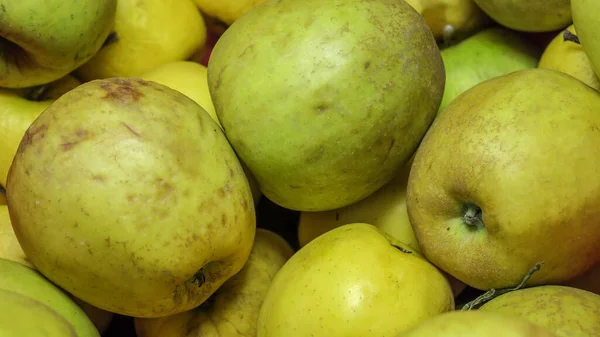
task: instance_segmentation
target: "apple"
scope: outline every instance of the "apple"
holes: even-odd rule
[[[482,305],[478,310],[508,314],[520,317],[547,329],[558,337],[570,337],[574,336],[589,337],[597,336],[600,331],[600,295],[580,289],[566,286],[554,285],[545,285],[521,289],[506,293],[492,299]]]
[[[89,0],[71,1],[67,4],[62,0],[20,0],[18,1],[3,1],[1,5],[0,24],[0,48],[2,52],[0,59],[0,87],[11,88],[23,88],[48,83],[63,77],[87,61],[95,55],[113,29],[117,4],[117,0]]]
[[[206,337],[241,336],[249,337],[256,336],[256,328],[259,311],[265,295],[278,271],[294,252],[288,243],[279,234],[258,227],[252,250],[247,262],[240,272],[229,279],[213,294],[209,300],[195,309],[170,316],[157,318],[135,318],[134,323],[137,337],[178,337],[191,335]]]
[[[600,2],[593,0],[571,0],[570,2],[572,13],[572,18],[574,26],[577,28],[579,40],[589,59],[597,76],[600,77],[600,19],[597,14],[600,10]]]
[[[22,139],[10,169],[6,185],[9,214],[18,240],[29,261],[44,275],[77,298],[106,311],[133,317],[159,317],[189,310],[201,304],[229,278],[238,272],[246,262],[252,245],[256,226],[255,210],[248,181],[234,152],[222,131],[206,111],[185,95],[164,85],[136,78],[112,78],[87,82],[68,92],[52,103],[30,126]]]
[[[507,314],[489,311],[483,311],[472,310],[468,311],[452,311],[440,314],[424,320],[409,330],[396,336],[397,337],[485,337],[491,336],[498,337],[558,337],[546,329],[524,319]]]
[[[454,299],[449,282],[440,271],[419,254],[372,225],[363,223],[354,223],[341,226],[322,234],[297,251],[283,266],[272,281],[262,305],[258,319],[257,337],[292,336],[296,337],[311,336],[345,337],[362,336],[393,337],[424,319],[454,309]]]
[[[516,71],[481,82],[456,98],[436,119],[416,152],[407,187],[407,208],[412,227],[424,254],[432,263],[471,287],[482,290],[511,287],[519,284],[530,269],[538,263],[544,264],[528,281],[528,285],[561,283],[581,275],[600,261],[600,209],[594,205],[600,201],[600,163],[597,159],[597,150],[600,146],[600,93],[571,76],[558,71],[534,68]]]

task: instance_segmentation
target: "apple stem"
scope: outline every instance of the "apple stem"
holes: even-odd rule
[[[485,224],[483,222],[482,215],[482,211],[480,207],[476,205],[472,204],[468,204],[467,207],[465,214],[463,218],[465,223],[469,226],[472,227],[476,227],[477,229],[481,229],[485,228]]]
[[[563,32],[563,41],[569,41],[578,44],[580,44],[580,41],[577,35],[574,34],[567,29],[566,28]]]
[[[396,248],[402,252],[408,254],[412,254],[412,251],[409,250],[397,245],[392,244],[392,246]]]
[[[493,288],[487,291],[473,300],[467,303],[462,307],[462,311],[470,310],[481,305],[486,302],[490,300],[503,294],[524,288],[526,286],[526,282],[530,279],[533,274],[541,269],[541,265],[545,262],[537,262],[534,267],[530,269],[522,280],[517,286],[497,289]]]

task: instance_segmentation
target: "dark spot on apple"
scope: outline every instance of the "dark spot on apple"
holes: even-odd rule
[[[321,114],[323,113],[329,109],[329,105],[326,103],[320,103],[314,107],[315,112],[319,113],[317,114]]]
[[[449,231],[450,229],[450,227],[447,227],[446,230]]]
[[[111,245],[111,240],[110,236],[109,236],[105,238],[104,241],[106,247],[110,247]]]
[[[2,12],[6,12],[6,8],[4,4],[2,4],[1,6],[0,4],[0,8]]]
[[[79,228],[79,225],[76,221],[75,224],[72,226],[75,228]]]
[[[221,223],[224,225],[228,224],[227,223],[227,217],[225,213],[222,213],[221,218]]]
[[[104,89],[106,93],[103,98],[117,103],[122,105],[125,104],[130,104],[139,101],[140,98],[145,95],[137,89],[136,84],[143,84],[145,81],[138,79],[112,78],[107,78],[109,79],[104,79],[100,85],[102,89]]]
[[[0,194],[3,194],[1,195],[6,196],[6,191],[5,187],[1,184],[0,185]]]
[[[364,64],[364,68],[365,70],[369,69],[371,65],[371,61],[366,61]]]
[[[101,182],[102,183],[106,181],[106,176],[98,174],[94,174],[93,176],[92,174],[92,180],[97,182]]]
[[[246,199],[242,198],[242,200],[240,202],[241,205],[244,210],[248,210],[248,201],[247,203]]]
[[[293,184],[291,184],[288,186],[292,189],[300,189],[301,187],[301,186]]]
[[[43,139],[45,136],[45,132],[48,128],[48,126],[44,124],[37,126],[33,126],[27,129],[19,145],[17,153],[21,153],[29,146],[35,141]]]
[[[135,129],[131,126],[123,122],[122,121],[122,125],[129,131],[134,135],[137,137],[140,137],[140,133]]]

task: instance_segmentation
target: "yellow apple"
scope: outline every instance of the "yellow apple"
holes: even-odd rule
[[[482,305],[478,310],[504,313],[518,316],[546,328],[558,337],[598,337],[600,332],[600,295],[580,289],[566,286],[554,285],[541,285],[517,290],[503,294],[490,300]]]
[[[188,59],[199,48],[204,45],[206,38],[206,27],[202,16],[192,0],[137,0],[135,1],[118,1],[115,16],[115,31],[104,45],[93,58],[75,70],[75,74],[85,82],[95,79],[112,77],[137,76],[146,71],[168,62]]]
[[[524,319],[506,314],[488,311],[482,311],[473,310],[469,311],[453,311],[440,314],[424,320],[419,323],[414,327],[404,333],[398,335],[395,337],[508,337],[557,337],[546,329]]]
[[[160,318],[138,318],[134,320],[137,337],[215,337],[238,336],[251,337],[256,336],[256,327],[259,311],[265,295],[273,279],[278,271],[293,254],[293,250],[287,242],[276,233],[258,227],[252,250],[247,262],[240,272],[224,283],[207,302],[195,309],[174,315]]]
[[[265,0],[221,0],[217,1],[213,0],[194,0],[200,10],[210,16],[218,19],[228,25],[230,25],[242,16]]]
[[[561,30],[551,41],[547,46],[540,58],[538,68],[552,69],[566,73],[582,81],[596,90],[600,90],[600,80],[594,71],[591,61],[580,43],[575,42],[570,39],[565,39],[565,31]],[[566,30],[575,36],[578,33],[572,23]]]
[[[395,336],[424,319],[454,309],[454,299],[449,282],[440,271],[419,254],[372,225],[363,223],[354,223],[338,227],[319,236],[295,253],[278,272],[269,289],[262,305],[258,321],[258,337],[292,336],[297,337],[312,336],[345,337],[362,336]]]
[[[22,264],[30,268],[35,269],[35,267],[28,260],[20,245],[12,227],[7,206],[0,205],[0,258],[14,261]],[[95,307],[77,298],[73,297],[73,300],[79,305],[101,333],[106,331],[114,316],[113,313]]]

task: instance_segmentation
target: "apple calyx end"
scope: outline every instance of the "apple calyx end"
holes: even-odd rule
[[[464,223],[470,227],[478,229],[484,229],[485,227],[482,216],[482,209],[478,206],[474,204],[470,203],[466,205],[466,209],[463,218]]]
[[[206,277],[204,274],[203,269],[200,269],[197,273],[192,276],[187,282],[187,283],[192,284],[199,288],[200,287],[206,282]]]
[[[567,29],[566,28],[563,32],[563,41],[569,41],[578,44],[580,44],[580,41],[577,35],[575,34],[574,34]]]

